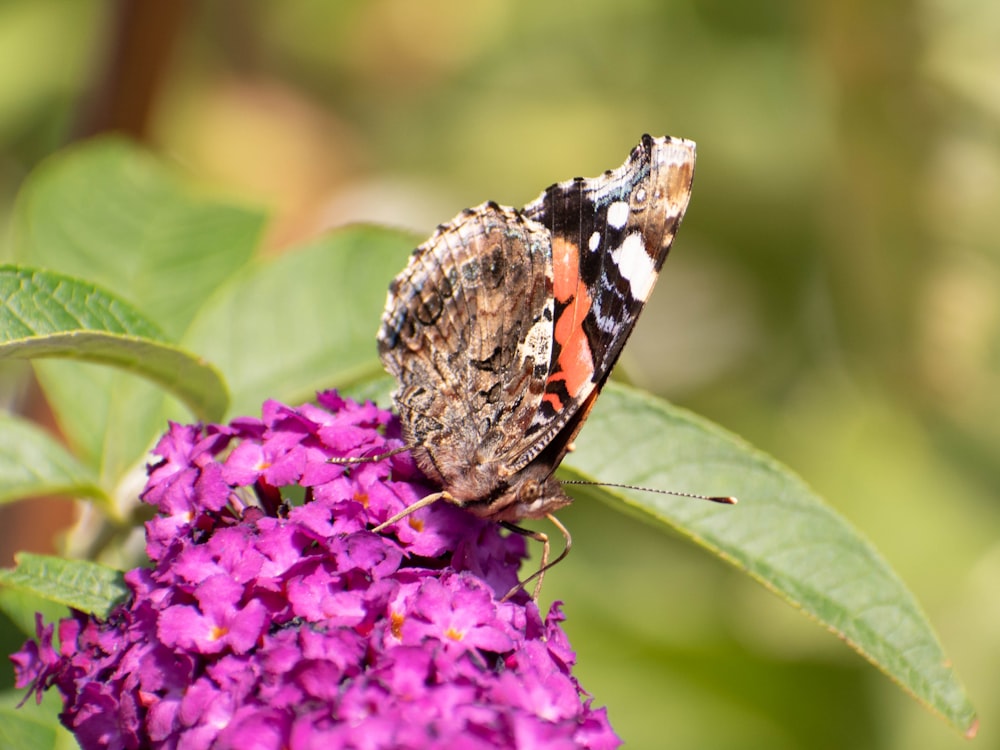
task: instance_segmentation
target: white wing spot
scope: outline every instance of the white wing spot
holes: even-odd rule
[[[647,253],[641,233],[633,232],[626,237],[621,246],[612,251],[612,257],[621,276],[629,282],[632,296],[636,299],[642,301],[646,300],[656,279],[656,274],[653,260]]]
[[[588,243],[588,247],[591,252],[596,252],[600,245],[601,236],[599,232],[595,231],[590,237]]]
[[[615,201],[608,206],[607,215],[607,224],[615,229],[620,229],[624,227],[628,219],[629,213],[629,207],[627,203],[623,201]]]
[[[531,356],[535,366],[548,363],[551,357],[552,335],[552,329],[553,325],[551,320],[553,303],[549,302],[546,307],[549,311],[548,320],[543,312],[531,327],[520,344],[518,354],[520,363]]]

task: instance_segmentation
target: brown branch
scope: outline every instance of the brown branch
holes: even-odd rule
[[[103,60],[99,61],[96,74],[89,94],[81,105],[72,139],[79,139],[110,131],[125,133],[140,141],[148,140],[151,118],[177,43],[193,4],[192,0],[115,0],[109,12],[108,41]]]

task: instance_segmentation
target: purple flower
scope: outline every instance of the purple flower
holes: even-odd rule
[[[150,568],[134,569],[124,576],[132,596],[104,621],[79,613],[58,623],[59,647],[53,645],[54,626],[37,622],[38,637],[13,656],[18,686],[40,692],[54,686],[64,698],[62,719],[84,748],[248,748],[302,750],[337,748],[613,748],[619,745],[603,710],[595,710],[572,673],[574,654],[560,626],[564,616],[555,604],[545,619],[524,591],[505,602],[499,598],[516,583],[525,541],[446,503],[436,503],[393,525],[386,536],[369,530],[430,492],[408,453],[349,467],[328,462],[331,457],[373,455],[401,446],[399,424],[388,412],[326,392],[313,404],[297,409],[267,401],[261,418],[204,427],[172,425],[158,445],[142,497],[159,511],[146,527]]]

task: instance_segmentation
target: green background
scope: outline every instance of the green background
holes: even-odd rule
[[[979,747],[1000,747],[1000,539],[996,503],[1000,488],[1000,43],[1000,7],[993,2],[626,2],[393,0],[177,3],[159,18],[123,10],[133,4],[86,0],[9,0],[0,6],[0,222],[6,224],[15,192],[31,167],[72,140],[119,121],[215,191],[265,206],[274,214],[265,240],[270,253],[348,221],[373,220],[429,234],[434,225],[485,199],[521,206],[551,182],[617,166],[644,131],[696,139],[700,158],[691,207],[653,299],[624,355],[622,375],[737,432],[795,469],[872,540],[921,600],[980,713]],[[575,553],[546,579],[545,596],[564,600],[581,679],[631,747],[792,748],[951,748],[965,743],[842,644],[752,582],[682,539],[669,537],[582,496],[559,517],[574,531]],[[3,553],[33,545],[12,521]],[[138,51],[114,47],[124,23]],[[126,96],[136,71],[157,73]],[[51,533],[35,513],[28,523],[44,538]]]

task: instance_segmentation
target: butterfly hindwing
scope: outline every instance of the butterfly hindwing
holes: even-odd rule
[[[514,210],[488,203],[460,214],[415,251],[405,271],[393,282],[377,341],[386,368],[401,384],[396,399],[408,440],[420,447],[414,452],[423,471],[461,496],[472,465],[491,466],[500,473],[519,453],[525,432],[538,410],[551,362],[553,307],[551,250],[547,233]],[[477,483],[469,491],[481,491]]]

